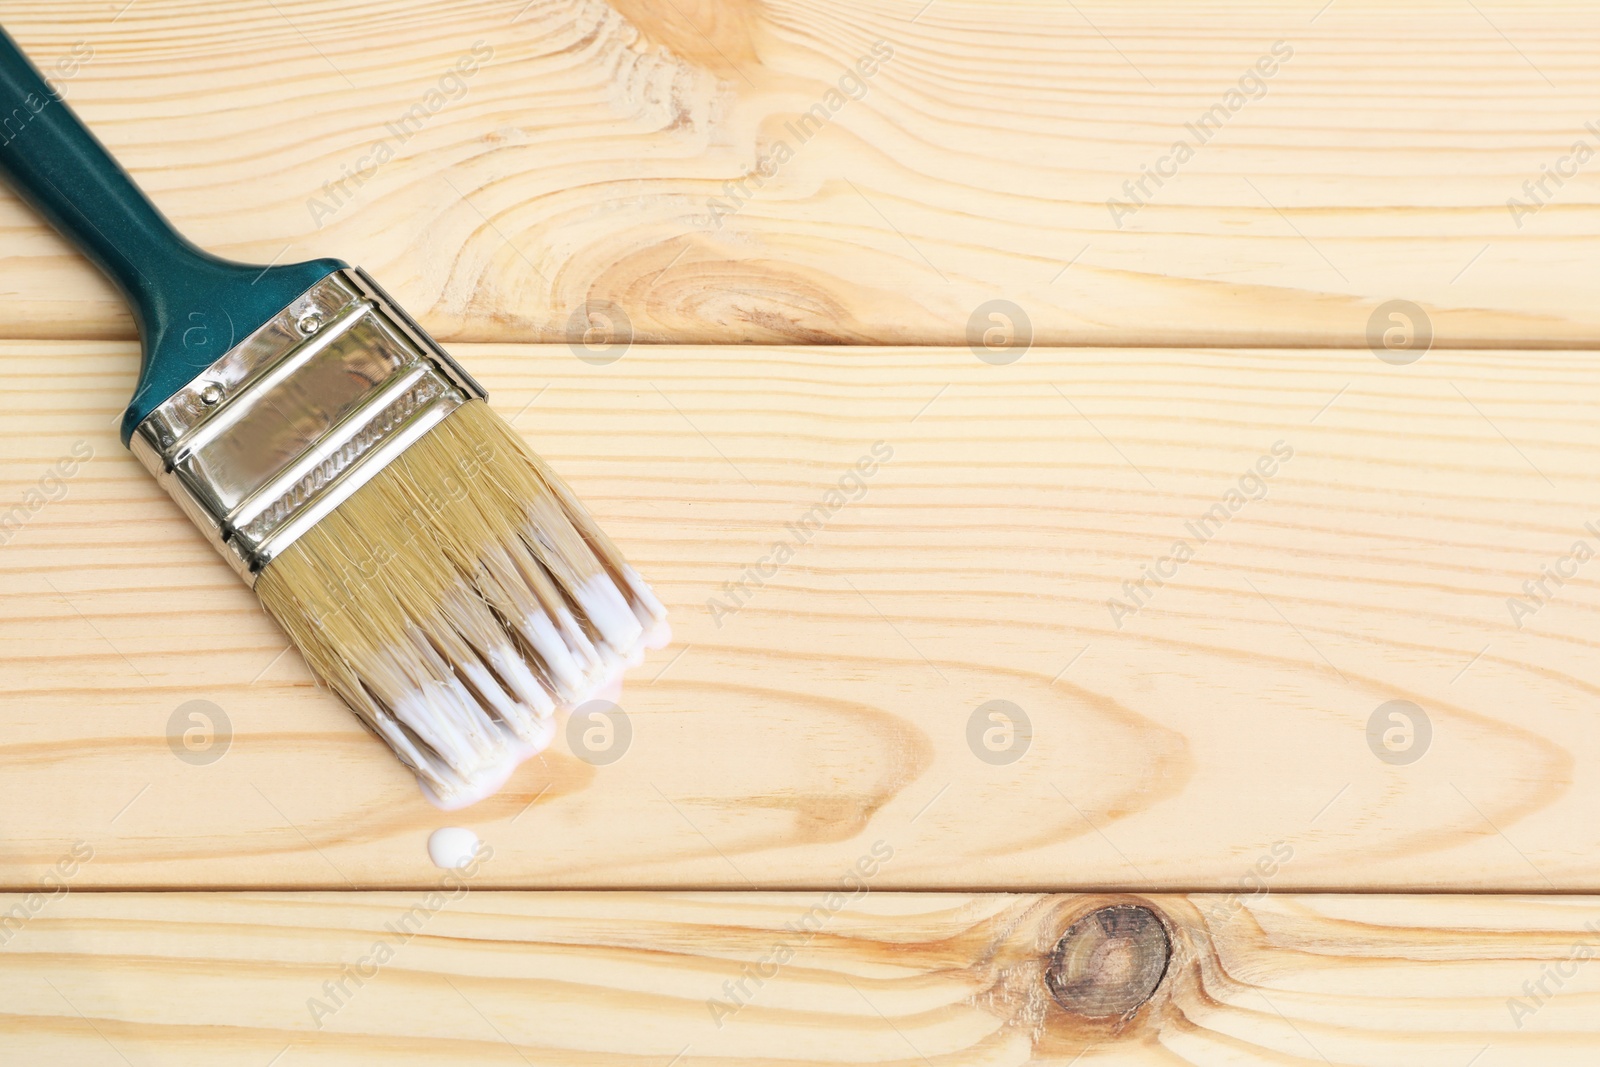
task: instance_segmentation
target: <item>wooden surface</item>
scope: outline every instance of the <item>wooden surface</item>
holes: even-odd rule
[[[92,48],[62,89],[186,232],[208,248],[249,260],[335,254],[363,264],[446,340],[559,341],[584,303],[621,305],[640,338],[681,343],[963,343],[974,309],[994,297],[1025,307],[1042,344],[1363,345],[1372,310],[1392,298],[1424,306],[1441,344],[1552,344],[1600,340],[1600,313],[1589,292],[1600,213],[1593,161],[1569,159],[1579,139],[1594,153],[1600,14],[1578,1],[1528,5],[1451,0],[1157,3],[948,0],[617,0],[371,0],[336,5],[329,0],[138,0],[127,7],[107,0],[2,0],[0,19],[45,66]],[[110,290],[14,201],[0,198],[5,337],[129,337],[129,320]],[[362,161],[479,41],[494,54],[376,170]],[[881,39],[894,53],[804,144],[790,129]],[[1293,53],[1201,142],[1189,131],[1281,41]],[[1135,213],[1114,215],[1107,202],[1153,167],[1172,172]],[[724,191],[779,155],[779,141],[792,153],[747,196]],[[359,169],[366,178],[335,198],[323,186]],[[1195,152],[1181,167],[1161,161],[1185,138]]]
[[[13,378],[0,406],[0,888],[0,1059],[42,1063],[927,1064],[1590,1064],[1600,975],[1600,888],[1596,478],[1600,318],[1588,290],[1596,249],[1600,16],[1583,4],[1135,2],[743,0],[270,0],[0,0],[3,22],[186,233],[215,252],[264,263],[334,254],[369,268],[488,384],[500,409],[566,475],[671,606],[678,639],[630,677],[622,755],[611,763],[565,735],[492,802],[446,817],[311,678],[252,599],[114,440],[135,363],[131,321],[108,286],[0,190],[0,356]],[[1122,1021],[1073,1018],[1049,994],[1119,1002],[1047,968],[1061,932],[1106,905],[1149,907],[1173,951],[1154,996]],[[330,1019],[309,1004],[440,884],[426,836],[449,823],[472,827],[494,854],[467,895],[448,902]],[[828,922],[720,1028],[711,1006],[821,904]],[[564,343],[602,324],[633,344],[614,365],[587,363]],[[1014,363],[968,349],[992,326],[1035,343]],[[820,506],[831,513],[774,573],[773,548]],[[876,852],[867,894],[826,895]],[[1150,977],[1150,963],[1110,953],[1096,967]],[[1413,888],[1497,895],[1385,896]]]
[[[515,887],[803,888],[823,885],[879,838],[897,848],[881,888],[1227,889],[1280,844],[1293,850],[1272,888],[1600,890],[1594,621],[1600,604],[1591,561],[1517,628],[1507,603],[1581,541],[1597,545],[1593,452],[1600,363],[1591,353],[1432,352],[1401,368],[1361,351],[1041,350],[996,367],[963,350],[634,347],[606,368],[584,363],[565,347],[455,346],[501,409],[574,486],[670,606],[676,638],[628,678],[631,747],[609,766],[578,759],[566,734],[494,799],[449,817],[424,804],[408,775],[310,677],[249,594],[112,437],[135,357],[124,342],[8,342],[2,354],[16,384],[0,398],[1,492],[16,501],[81,440],[96,453],[1,549],[4,885],[27,883],[80,838],[97,850],[80,879],[96,886],[381,887],[427,883],[426,834],[453,821],[475,829],[498,853],[487,883]],[[878,443],[893,456],[734,613],[728,591]],[[191,700],[212,701],[232,722],[231,748],[200,767],[173,754],[172,717]],[[1411,764],[1387,763],[1368,742],[1374,713],[1392,700],[1413,701],[1432,726]],[[1011,702],[1031,722],[1031,746],[1011,764],[983,760],[989,701]],[[1293,455],[1203,544],[1189,529],[1276,448]],[[1107,606],[1183,538],[1195,554],[1132,615]]]
[[[400,925],[424,897],[414,894],[75,894],[47,905],[0,951],[0,1040],[21,1062],[279,1067],[368,1063],[510,1065],[633,1064],[722,1065],[913,1064],[1292,1065],[1589,1065],[1600,1028],[1600,965],[1591,960],[1600,899],[1477,897],[1160,897],[1143,900],[1172,931],[1172,956],[1162,988],[1127,1022],[1072,1017],[1045,993],[1039,961],[1074,917],[1106,900],[1067,897],[869,893],[830,913],[819,894],[542,894],[477,892],[443,904],[420,925]],[[1543,982],[1549,995],[1536,1007],[1523,985]],[[340,996],[324,986],[358,972]],[[381,941],[393,951],[385,965],[373,964]]]

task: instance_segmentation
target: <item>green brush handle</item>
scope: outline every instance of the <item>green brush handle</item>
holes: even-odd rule
[[[265,268],[237,263],[206,253],[179,234],[29,61],[8,34],[0,28],[0,168],[15,190],[117,284],[132,308],[143,346],[143,365],[122,425],[123,444],[149,413],[323,277],[347,265],[331,258]]]

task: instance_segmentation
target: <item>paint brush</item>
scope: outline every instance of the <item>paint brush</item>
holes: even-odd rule
[[[564,484],[487,405],[483,388],[364,272],[335,259],[254,267],[213,256],[180,236],[4,32],[0,29],[0,169],[13,188],[110,277],[132,307],[142,344],[143,364],[122,423],[122,440],[256,594],[315,672],[446,806],[461,806],[497,789],[517,761],[550,743],[556,713],[591,698],[667,636],[664,608]]]

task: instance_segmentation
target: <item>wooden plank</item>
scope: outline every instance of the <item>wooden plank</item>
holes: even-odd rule
[[[1401,298],[1421,306],[1440,345],[1592,344],[1600,339],[1600,313],[1588,290],[1600,215],[1593,178],[1600,14],[1577,0],[1529,5],[1311,0],[1291,7],[1252,0],[1048,4],[1024,0],[775,0],[771,2],[539,0],[279,0],[141,0],[123,10],[102,0],[11,0],[5,22],[186,232],[213,250],[258,262],[333,253],[364,264],[447,340],[556,341],[570,336],[574,312],[618,305],[641,340],[692,342],[963,344],[993,298],[1022,307],[1040,344],[1365,345],[1381,305]],[[0,202],[7,337],[129,337],[129,320],[109,290],[10,198]],[[872,75],[830,94],[864,56]]]
[[[825,1065],[830,1064],[1249,1064],[1440,1065],[1591,1064],[1600,1045],[1599,899],[1567,897],[1084,897],[867,893],[814,894],[474,893],[445,890],[431,904],[423,893],[239,894],[74,894],[48,901],[0,947],[0,1045],[15,1062],[172,1065],[531,1064]],[[1045,981],[1056,942],[1079,919],[1109,906],[1144,907],[1163,928],[1172,954],[1154,994],[1124,1017],[1090,1019],[1063,1009]],[[1082,1009],[1084,988],[1118,986],[1113,954],[1063,998]]]
[[[1002,367],[959,349],[702,349],[637,346],[605,368],[580,361],[564,346],[457,346],[505,413],[572,483],[669,604],[677,637],[632,676],[623,700],[632,738],[610,764],[566,734],[493,800],[448,817],[424,805],[408,775],[310,679],[273,624],[112,436],[135,362],[127,342],[8,342],[0,352],[12,383],[0,398],[0,501],[59,497],[23,514],[0,554],[1,885],[30,885],[78,841],[93,847],[84,886],[391,887],[428,883],[427,833],[457,822],[497,849],[489,885],[796,888],[824,885],[878,839],[896,848],[883,888],[1227,889],[1283,848],[1274,888],[1596,890],[1600,738],[1594,730],[1597,484],[1594,456],[1600,361],[1593,353],[1434,352],[1403,368],[1354,351],[1035,350]],[[232,725],[223,759],[203,766],[179,757],[194,700],[217,705]],[[76,449],[94,454],[63,479],[49,471]]]

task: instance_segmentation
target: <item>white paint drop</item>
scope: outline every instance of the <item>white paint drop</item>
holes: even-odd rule
[[[428,842],[429,857],[436,866],[446,869],[460,869],[470,864],[480,848],[480,841],[476,834],[470,830],[458,827],[448,827],[436,830],[430,836]]]

